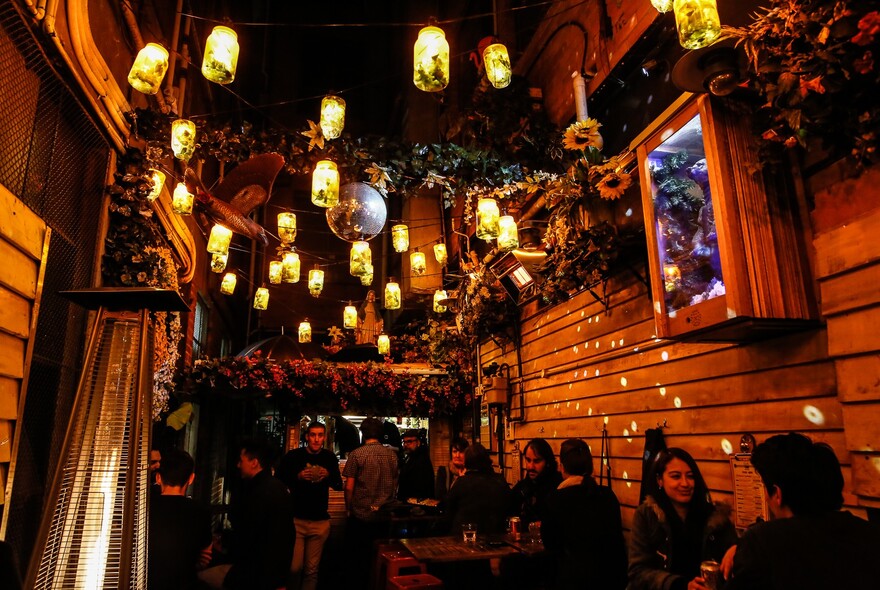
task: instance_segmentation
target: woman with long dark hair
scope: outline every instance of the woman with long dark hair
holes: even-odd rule
[[[669,448],[658,455],[649,480],[649,491],[645,500],[635,513],[632,525],[629,558],[629,590],[707,590],[700,573],[700,562],[710,559],[721,562],[726,550],[737,541],[736,531],[730,518],[730,507],[724,504],[713,504],[706,484],[695,461],[689,453],[679,448]]]

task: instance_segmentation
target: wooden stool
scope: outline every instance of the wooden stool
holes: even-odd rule
[[[432,575],[425,573],[418,573],[420,574],[397,576],[389,578],[388,590],[410,590],[414,589],[425,590],[438,590],[443,589],[443,584],[441,580]]]

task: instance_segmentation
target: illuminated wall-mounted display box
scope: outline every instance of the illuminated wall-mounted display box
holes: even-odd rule
[[[813,325],[818,313],[808,285],[803,234],[797,201],[773,173],[762,173],[746,119],[721,100],[685,95],[636,141],[645,218],[649,266],[658,337],[716,341],[753,340]]]

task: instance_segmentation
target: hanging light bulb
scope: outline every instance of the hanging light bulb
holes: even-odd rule
[[[314,204],[320,207],[329,208],[335,207],[338,203],[339,199],[339,175],[336,164],[329,160],[322,160],[317,163],[313,172],[312,183],[311,199]]]
[[[350,274],[353,276],[363,276],[366,272],[368,264],[372,270],[371,251],[368,242],[364,241],[357,241],[352,244],[350,255]]]
[[[386,284],[384,294],[384,307],[390,310],[399,309],[401,305],[401,294],[399,285],[393,277],[389,277],[389,280]]]
[[[173,193],[172,200],[172,210],[179,215],[191,215],[193,208],[194,197],[187,189],[186,185],[183,183],[178,183]]]
[[[447,307],[442,302],[448,298],[447,292],[444,290],[435,290],[433,297],[433,311],[437,313],[443,313],[447,311]]]
[[[204,77],[210,81],[220,84],[229,84],[234,80],[239,54],[239,46],[236,32],[226,26],[216,26],[206,41],[201,71]]]
[[[506,215],[499,218],[499,234],[497,240],[499,250],[504,251],[509,251],[519,247],[518,230],[516,222],[512,216]]]
[[[323,136],[327,139],[334,139],[340,136],[344,127],[346,102],[338,96],[328,95],[323,98],[321,105],[320,125]]]
[[[414,69],[413,80],[416,87],[421,90],[428,92],[437,92],[442,90],[448,85],[449,77],[449,45],[441,28],[429,26],[420,30],[414,49]]]
[[[301,264],[299,255],[294,251],[285,251],[282,257],[282,281],[289,283],[297,283],[300,279],[300,274]]]
[[[362,286],[368,286],[372,284],[373,278],[373,264],[367,264],[364,266],[365,272],[360,277],[361,282]]]
[[[698,49],[712,44],[720,34],[721,30],[720,18],[718,14],[716,0],[674,0],[673,9],[680,42],[681,46],[687,49]]]
[[[150,95],[155,95],[159,91],[162,80],[169,66],[169,53],[164,47],[155,43],[148,43],[138,52],[128,76],[128,83],[139,92]]]
[[[426,259],[425,254],[417,250],[410,254],[411,273],[416,276],[422,276],[426,271]]]
[[[390,341],[389,337],[385,334],[380,334],[377,339],[377,343],[378,353],[382,355],[388,355],[390,352]]]
[[[437,262],[442,266],[446,264],[448,257],[447,249],[444,243],[438,243],[433,246],[434,255]]]
[[[259,310],[266,310],[268,305],[269,297],[269,293],[268,289],[264,287],[259,287],[256,291],[254,298],[253,308]]]
[[[194,153],[196,133],[196,126],[194,122],[184,119],[177,119],[172,123],[171,144],[172,150],[175,157],[187,163]]]
[[[317,297],[321,294],[324,284],[324,271],[319,269],[313,269],[309,271],[308,285],[309,291],[312,296]]]
[[[274,260],[269,262],[269,280],[270,284],[279,284],[282,282],[283,270],[283,261]]]
[[[215,224],[211,230],[207,246],[207,251],[213,254],[227,254],[231,240],[233,232],[227,228],[219,224]]]
[[[408,226],[404,224],[399,224],[392,227],[392,244],[395,251],[399,253],[406,252],[409,248],[409,239]]]
[[[151,168],[147,171],[150,173],[150,194],[147,195],[147,201],[152,202],[156,200],[162,193],[162,189],[165,185],[165,173],[160,170],[156,170],[155,168]]]
[[[357,325],[357,308],[350,303],[344,308],[343,321],[343,327],[347,329],[355,329]]]
[[[296,215],[291,212],[283,212],[278,214],[277,221],[279,237],[283,245],[288,245],[294,242],[297,232]]]
[[[478,203],[477,212],[477,223],[476,234],[477,238],[489,241],[497,238],[499,234],[499,222],[500,212],[497,202],[491,198],[481,198]]]
[[[311,326],[307,318],[299,324],[298,333],[298,341],[301,343],[308,343],[312,341],[312,331]]]
[[[485,48],[483,52],[483,58],[487,77],[490,83],[497,89],[501,89],[507,87],[511,81],[511,65],[509,55],[506,46],[500,43],[494,43]]]
[[[673,0],[651,0],[651,4],[657,11],[661,13],[665,13],[672,9]]]
[[[228,254],[218,254],[214,253],[216,254],[212,254],[211,263],[211,271],[215,273],[220,273],[224,271],[226,267],[228,259]]]
[[[237,281],[237,277],[234,273],[230,272],[225,274],[221,282],[220,290],[222,294],[228,295],[232,295],[236,286]]]

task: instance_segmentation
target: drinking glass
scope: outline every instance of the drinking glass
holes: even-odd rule
[[[467,523],[462,525],[463,543],[476,543],[477,528],[476,524]]]
[[[532,522],[528,525],[530,540],[533,543],[539,543],[541,540],[541,524],[540,520],[535,522]]]

